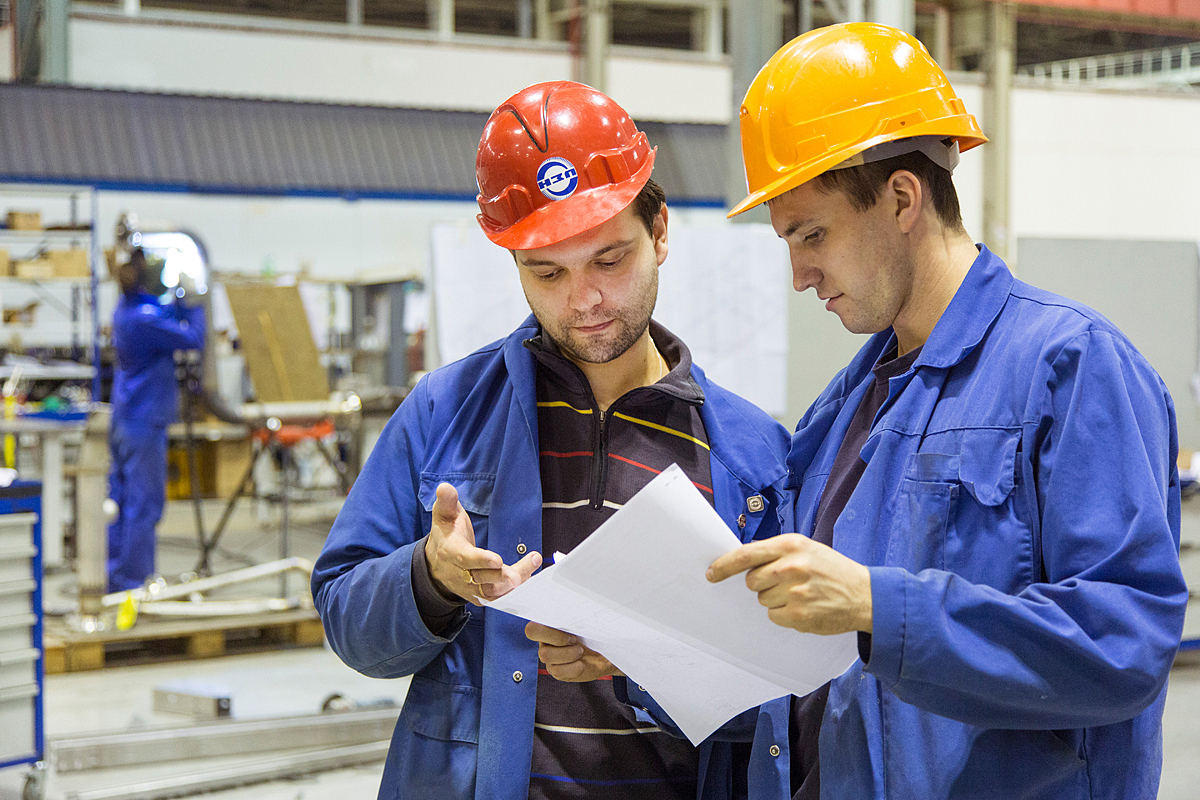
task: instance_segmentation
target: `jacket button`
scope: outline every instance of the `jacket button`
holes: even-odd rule
[[[773,745],[769,747],[769,752],[772,757],[777,757],[781,753],[780,749],[778,745]]]
[[[527,549],[526,545],[523,543],[519,543],[516,547],[517,553],[521,555],[525,554]]]
[[[515,671],[512,677],[515,683],[520,683],[523,679],[523,675],[521,671]]]
[[[758,513],[765,509],[765,499],[760,495],[753,495],[747,499],[747,504],[748,510],[752,513]]]
[[[745,529],[747,522],[747,518],[744,513],[739,515],[737,522],[739,529]]]

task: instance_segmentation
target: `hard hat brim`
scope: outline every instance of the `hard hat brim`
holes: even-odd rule
[[[569,197],[543,206],[504,230],[496,232],[488,228],[481,213],[477,218],[485,234],[493,243],[510,250],[529,250],[556,244],[600,225],[617,216],[634,200],[650,179],[657,151],[655,146],[641,168],[626,181],[579,192]]]
[[[830,151],[781,177],[755,192],[750,193],[727,213],[727,218],[731,218],[798,187],[829,170],[851,157],[880,144],[899,139],[931,134],[946,136],[958,140],[960,153],[987,142],[988,138],[976,129],[962,134],[947,134],[945,120],[937,120],[923,125],[913,126],[906,130],[903,136],[885,135],[866,140],[855,145]]]

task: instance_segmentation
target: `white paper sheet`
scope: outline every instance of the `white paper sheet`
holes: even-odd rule
[[[682,471],[674,464],[646,486],[570,554],[489,606],[578,635],[654,697],[693,743],[698,743],[735,715],[768,700],[788,694],[804,695],[844,672],[857,658],[857,634],[826,636],[802,633],[775,625],[739,577],[710,585],[704,575],[711,561],[741,544]]]

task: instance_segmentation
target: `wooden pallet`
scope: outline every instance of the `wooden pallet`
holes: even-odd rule
[[[100,669],[104,667],[212,657],[273,649],[322,645],[324,641],[323,627],[315,612],[310,610],[294,611],[227,617],[163,621],[143,617],[128,631],[105,631],[90,633],[75,632],[59,620],[47,620],[44,637],[45,673],[49,675]]]

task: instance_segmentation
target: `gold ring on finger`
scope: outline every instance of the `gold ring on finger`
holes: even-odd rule
[[[464,568],[462,570],[462,578],[464,582],[474,585],[477,584],[470,569]]]

